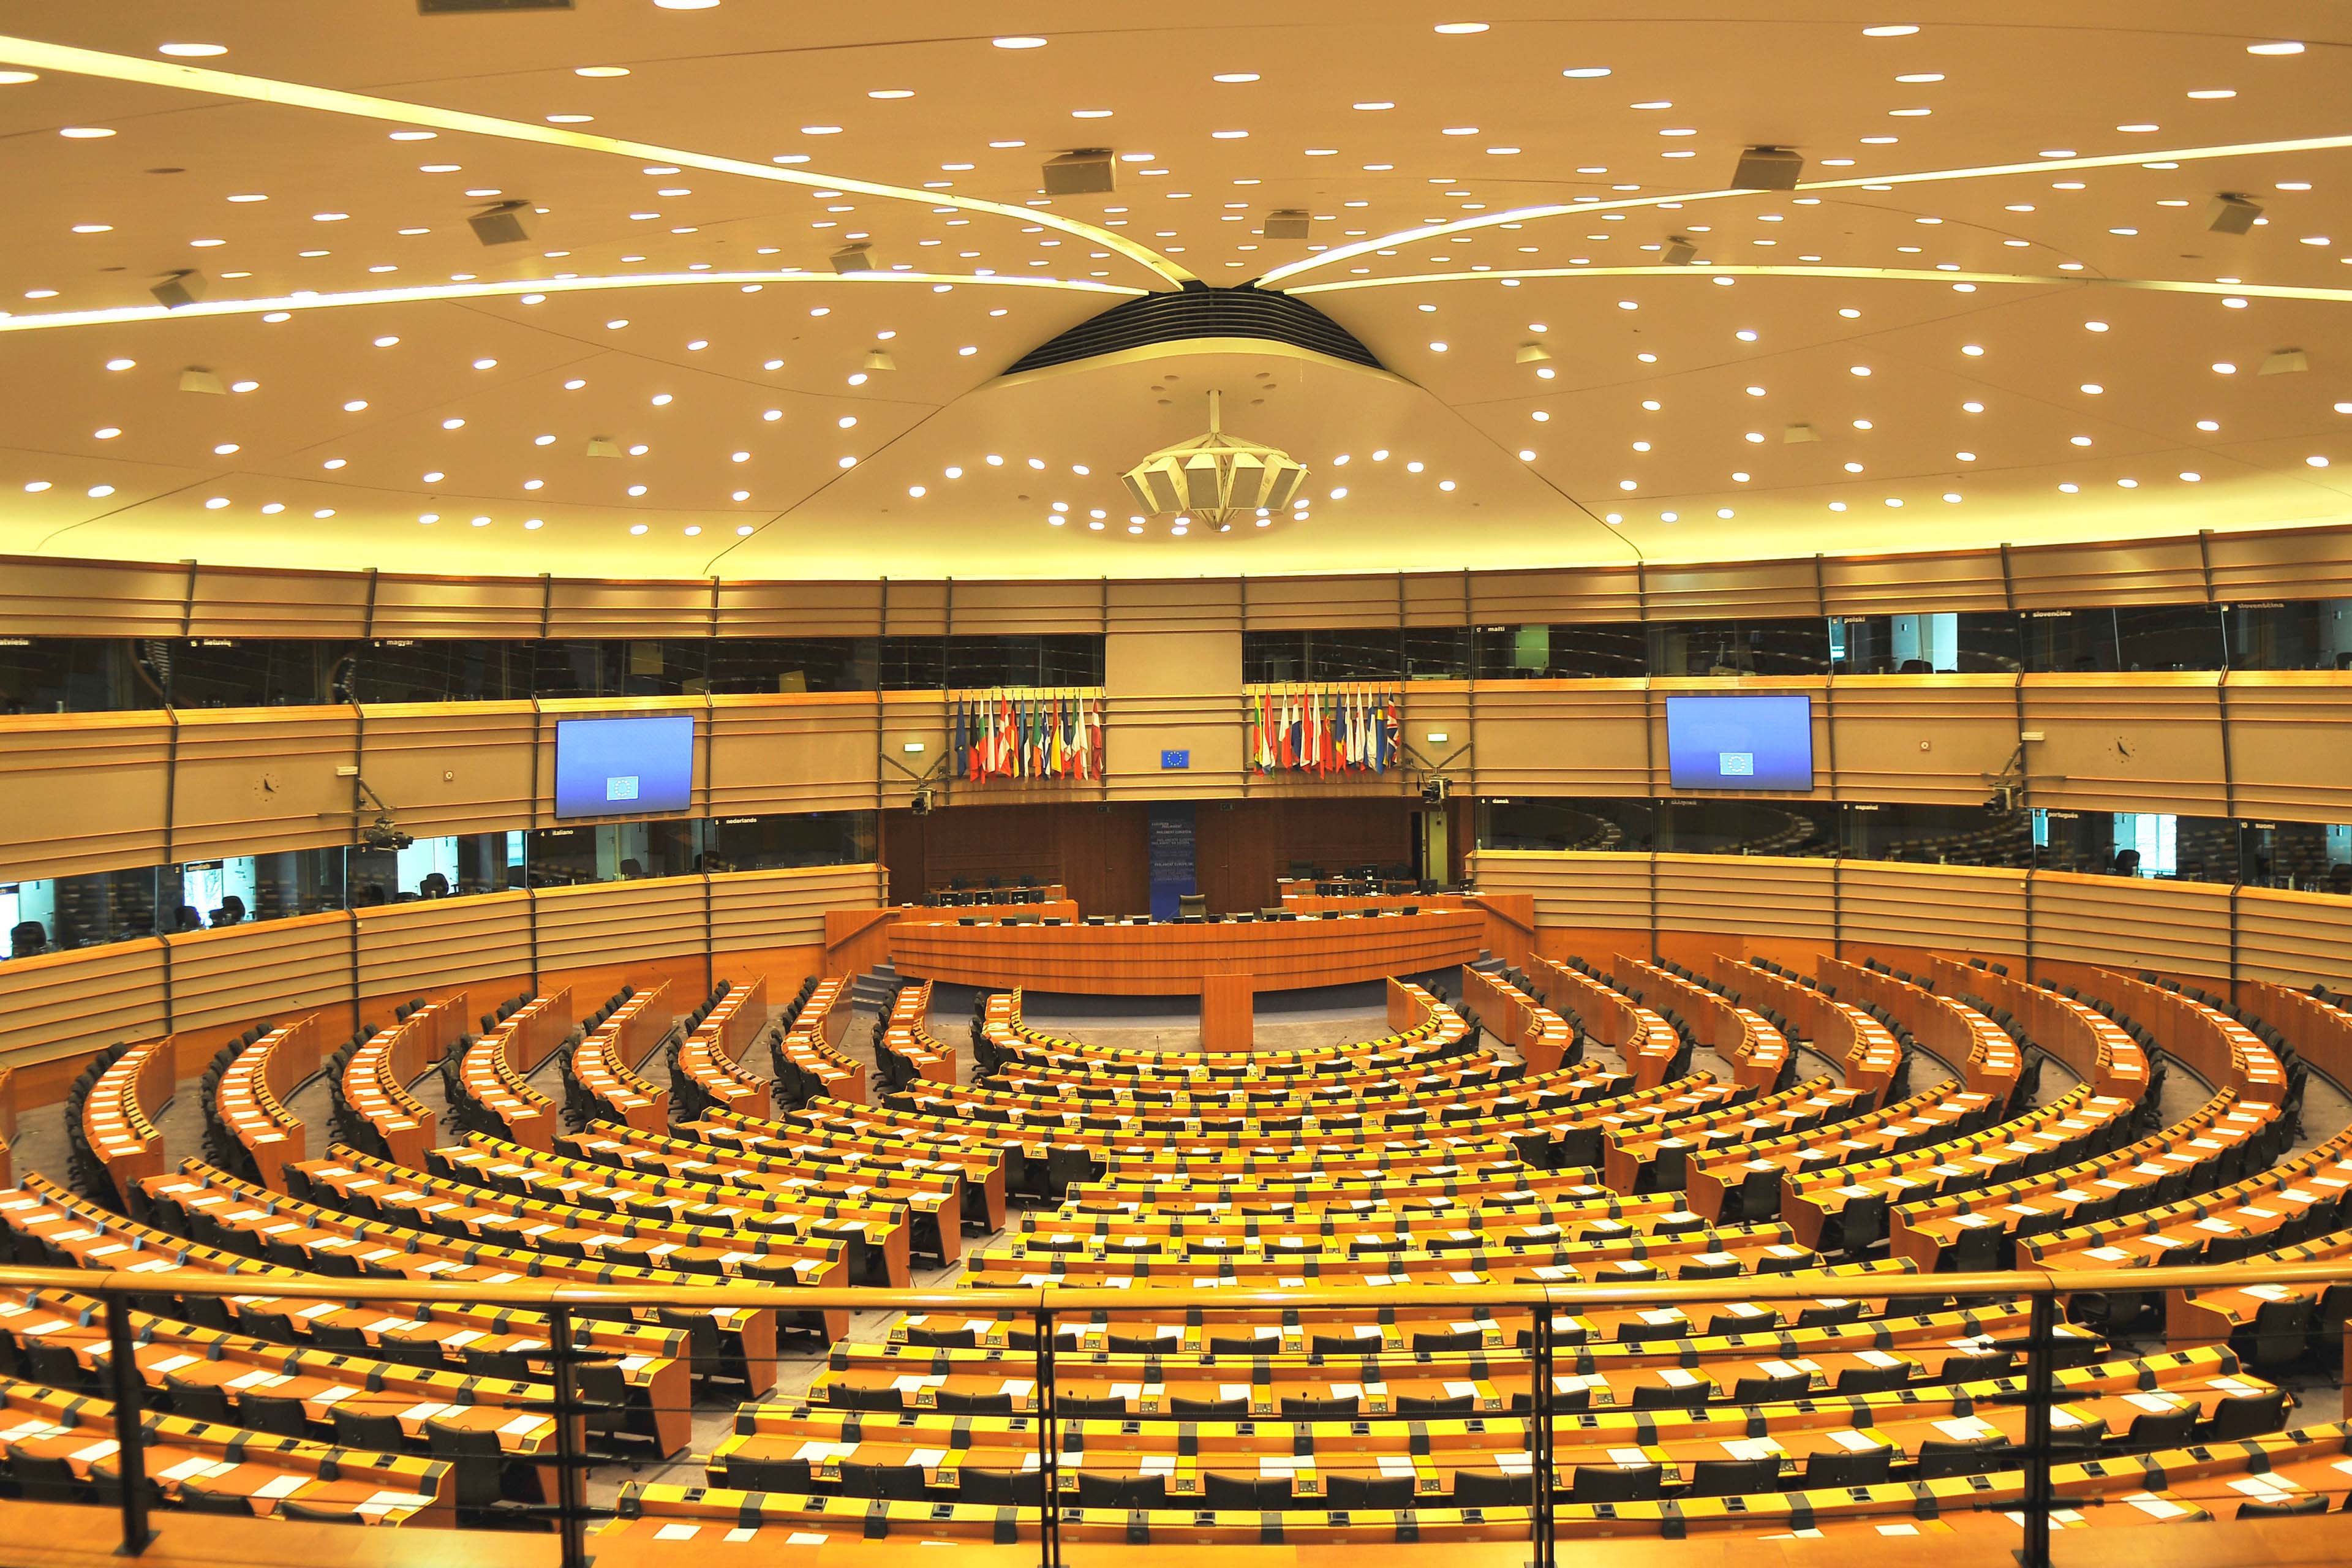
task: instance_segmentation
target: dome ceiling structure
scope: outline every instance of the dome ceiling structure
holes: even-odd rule
[[[1203,3],[1177,17],[1068,4],[975,8],[919,1],[837,11],[737,0],[576,0],[575,6],[425,16],[415,0],[63,6],[0,3],[0,153],[14,201],[0,267],[0,552],[328,568],[622,576],[1144,576],[1684,562],[2119,538],[2352,521],[2352,19],[2323,5],[2137,2],[1654,6]],[[1199,427],[1213,388],[1231,429],[1307,464],[1308,506],[1225,536],[1135,515],[1118,474]],[[1219,336],[1148,343],[1006,374],[1037,347],[1141,294],[1186,288],[1283,289],[1370,350],[1377,367],[1276,341]],[[1114,153],[1114,192],[1045,198],[1041,164],[1087,146]],[[1796,191],[1728,189],[1744,147],[1790,146],[1806,160]],[[484,247],[467,219],[502,201],[529,203],[526,242]],[[2208,226],[2218,192],[2263,208],[2242,235]],[[195,268],[200,302],[166,311],[150,286]],[[1307,214],[1306,239],[1267,235],[1270,214]],[[868,270],[837,276],[834,253],[860,243]]]

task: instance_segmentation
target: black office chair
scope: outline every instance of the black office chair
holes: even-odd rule
[[[435,1418],[424,1423],[428,1451],[433,1458],[449,1461],[457,1482],[455,1504],[462,1512],[494,1510],[503,1499],[503,1457],[497,1432],[459,1426]]]
[[[253,1518],[254,1514],[251,1503],[245,1497],[232,1493],[210,1491],[192,1482],[182,1482],[176,1499],[177,1507],[184,1510],[198,1513]]]
[[[1077,1477],[1077,1498],[1080,1508],[1129,1511],[1136,1510],[1157,1510],[1167,1506],[1164,1476],[1108,1474],[1081,1470]]]
[[[310,1426],[304,1403],[299,1397],[267,1394],[248,1391],[242,1394],[238,1401],[236,1424],[247,1429],[289,1438],[304,1439],[310,1436]]]
[[[1687,1495],[1698,1497],[1730,1497],[1773,1491],[1778,1489],[1779,1461],[1769,1458],[1744,1459],[1696,1459],[1688,1477]]]
[[[1855,1450],[1826,1449],[1808,1455],[1803,1470],[1803,1489],[1809,1490],[1830,1488],[1855,1488],[1884,1483],[1889,1477],[1895,1449],[1885,1446]]]
[[[882,1465],[866,1464],[845,1459],[839,1463],[840,1483],[844,1496],[897,1500],[920,1500],[926,1495],[924,1468],[915,1465]]]
[[[989,1469],[965,1468],[960,1472],[961,1502],[1000,1508],[1040,1508],[1043,1497],[1042,1476],[1036,1471],[1010,1472]]]
[[[17,1443],[6,1445],[6,1471],[24,1501],[87,1503],[95,1500],[94,1489],[80,1479],[64,1458],[32,1454]]]
[[[278,1516],[289,1521],[365,1525],[368,1517],[348,1509],[307,1504],[296,1499],[284,1499],[278,1503]]]
[[[1533,1476],[1465,1468],[1456,1470],[1453,1500],[1459,1508],[1506,1508],[1531,1506],[1533,1497]]]
[[[1288,1477],[1238,1476],[1212,1470],[1203,1474],[1202,1506],[1213,1510],[1256,1511],[1285,1509],[1293,1497],[1293,1483]]]
[[[399,1417],[394,1414],[376,1414],[337,1406],[331,1408],[332,1442],[339,1447],[388,1453],[401,1452],[407,1443]]]

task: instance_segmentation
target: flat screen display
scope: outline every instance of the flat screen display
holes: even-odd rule
[[[1666,715],[1671,784],[1678,790],[1805,791],[1813,787],[1810,695],[1668,696]]]
[[[647,816],[684,811],[691,805],[695,718],[677,716],[558,721],[556,728],[556,773],[555,813],[558,819],[597,816]]]

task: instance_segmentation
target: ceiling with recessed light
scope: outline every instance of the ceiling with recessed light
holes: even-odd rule
[[[2352,16],[2319,4],[1981,0],[1863,7],[1756,0],[1672,6],[1203,3],[1175,14],[1057,3],[987,8],[992,36],[964,4],[819,8],[742,0],[579,0],[578,8],[421,16],[415,0],[63,5],[0,3],[0,158],[13,202],[0,267],[0,553],[339,568],[623,576],[1137,576],[1664,563],[2120,538],[2352,521]],[[1354,334],[1381,367],[1231,336],[1150,345],[1007,375],[1028,351],[1141,293],[1200,287],[1284,289]],[[1299,503],[1219,531],[1136,510],[1120,472],[1205,428],[1213,389],[1230,430],[1307,464]],[[1115,191],[1046,198],[1041,165],[1081,147],[1112,152]],[[1798,189],[1738,190],[1732,171],[1751,145],[1801,153]],[[505,203],[528,237],[485,245],[469,220]],[[2241,234],[2212,226],[2222,193],[2260,208]],[[1268,216],[1297,212],[1306,238],[1270,236]]]

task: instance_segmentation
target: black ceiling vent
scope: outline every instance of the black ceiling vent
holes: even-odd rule
[[[421,16],[537,11],[568,11],[572,9],[572,0],[418,0],[418,8]]]
[[[1288,295],[1245,287],[1219,289],[1193,286],[1178,291],[1152,293],[1124,301],[1029,352],[1007,370],[1008,374],[1041,369],[1147,345],[1213,338],[1247,338],[1283,343],[1373,369],[1382,368],[1371,352],[1344,328],[1311,306]]]

